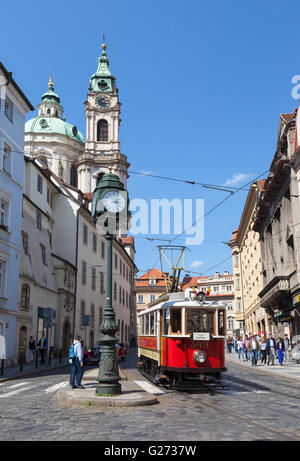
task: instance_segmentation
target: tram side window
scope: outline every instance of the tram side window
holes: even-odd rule
[[[144,316],[141,316],[140,319],[140,331],[141,333],[139,334],[144,335]]]
[[[165,309],[164,308],[163,315],[163,322],[164,324],[163,329],[163,333],[164,335],[168,335],[169,333],[169,329],[170,315],[169,310]]]
[[[149,335],[149,315],[148,313],[145,317],[145,335]]]
[[[214,335],[214,312],[204,312],[199,310],[187,309],[187,333],[192,334],[190,333],[197,332],[208,332]]]
[[[153,335],[155,334],[155,324],[154,317],[154,313],[153,311],[150,315],[150,334]]]
[[[219,333],[217,333],[221,336],[225,336],[225,321],[224,316],[225,318],[225,312],[223,311],[219,311],[218,314],[218,321]]]
[[[176,334],[181,333],[181,314],[182,310],[180,309],[171,309],[171,333]]]

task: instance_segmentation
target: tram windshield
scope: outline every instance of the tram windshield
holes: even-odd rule
[[[186,309],[187,315],[186,332],[189,334],[200,332],[198,333],[207,332],[214,334],[214,312],[200,311],[200,309]]]

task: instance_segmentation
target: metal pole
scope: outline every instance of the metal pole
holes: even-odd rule
[[[20,356],[20,371],[23,372],[23,353],[21,353]]]
[[[2,358],[1,369],[0,375],[3,376],[4,374],[4,360],[6,359]]]
[[[98,380],[99,384],[96,387],[96,394],[121,394],[121,389],[120,378],[117,365],[116,346],[115,348],[116,340],[115,335],[117,331],[117,326],[115,322],[115,313],[112,304],[112,247],[113,235],[107,233],[106,237],[107,243],[107,291],[106,306],[104,312],[104,318],[100,328],[101,335],[100,340],[101,346],[101,356],[99,366]]]

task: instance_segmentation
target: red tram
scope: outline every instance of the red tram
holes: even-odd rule
[[[142,373],[155,382],[169,385],[174,388],[199,386],[205,384],[219,384],[222,372],[226,372],[225,363],[226,306],[220,303],[207,301],[199,302],[192,290],[188,289],[184,292],[170,293],[165,295],[138,314],[138,349],[139,365]]]

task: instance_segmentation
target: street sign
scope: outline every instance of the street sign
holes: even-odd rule
[[[89,326],[90,324],[90,315],[85,315],[84,314],[83,319],[82,325],[85,326]]]

